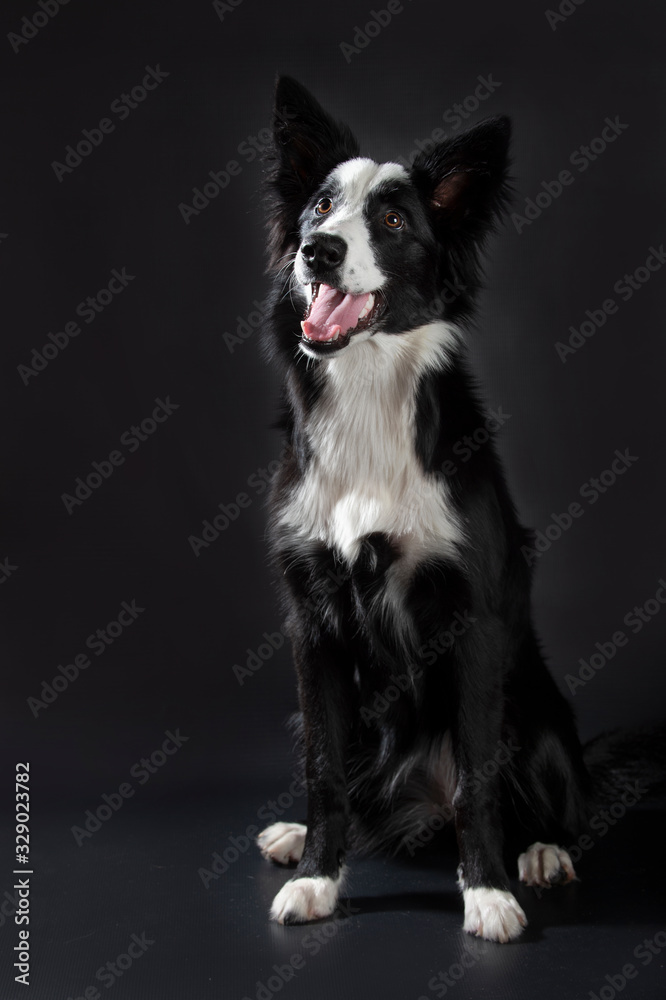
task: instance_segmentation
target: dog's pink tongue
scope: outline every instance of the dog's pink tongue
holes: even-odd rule
[[[309,316],[302,324],[303,331],[311,340],[326,341],[333,339],[337,333],[345,333],[356,326],[361,312],[368,298],[369,292],[358,295],[347,294],[322,283],[312,306]]]

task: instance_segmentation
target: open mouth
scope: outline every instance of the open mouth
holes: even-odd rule
[[[346,345],[354,334],[368,328],[375,322],[382,310],[382,298],[379,292],[364,293],[359,295],[348,294],[321,282],[314,282],[312,286],[312,298],[301,325],[302,329],[302,340],[309,345],[320,345],[328,349],[340,348]]]

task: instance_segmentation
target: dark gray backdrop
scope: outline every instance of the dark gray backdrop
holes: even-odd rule
[[[614,287],[625,273],[633,274],[665,239],[663,170],[663,16],[658,3],[563,5],[573,12],[553,24],[535,3],[400,4],[380,31],[356,32],[372,19],[371,7],[345,1],[321,11],[304,4],[243,1],[232,6],[195,3],[64,5],[26,42],[10,39],[40,7],[11,2],[2,9],[2,115],[3,437],[1,511],[3,685],[2,720],[6,768],[30,758],[36,795],[70,801],[73,817],[123,780],[134,761],[160,747],[165,730],[179,728],[190,740],[145,791],[214,789],[255,776],[285,781],[291,744],[282,724],[295,702],[288,650],[264,645],[267,632],[278,646],[280,622],[265,561],[263,493],[255,474],[279,454],[279,440],[271,429],[277,383],[259,354],[256,328],[265,291],[259,163],[251,144],[268,124],[275,71],[293,74],[359,134],[364,152],[377,158],[404,157],[438,128],[455,135],[461,130],[460,103],[469,123],[502,111],[514,118],[516,213],[541,192],[541,213],[530,222],[510,221],[494,240],[471,353],[489,405],[509,415],[498,438],[518,507],[525,522],[543,531],[576,500],[585,512],[537,559],[535,613],[554,671],[561,682],[620,628],[630,640],[573,697],[583,732],[654,719],[663,711],[666,613],[656,614],[635,634],[622,622],[629,611],[653,598],[665,573],[663,454],[663,272],[657,270],[625,301]],[[86,648],[87,637],[117,617],[124,600],[146,609],[79,675],[35,716],[28,703]],[[99,293],[122,268],[133,278],[88,322],[33,376],[22,369],[77,317],[77,304]],[[611,297],[618,309],[563,363],[555,348]],[[249,505],[196,556],[189,539],[243,492]],[[625,448],[637,459],[593,505],[579,495]],[[69,513],[62,498],[113,452],[121,463]],[[238,165],[223,189],[186,221],[180,208],[233,159]],[[125,433],[168,399],[178,408],[132,451]],[[104,119],[106,130],[70,170],[53,168]],[[575,154],[602,134],[607,118],[621,125],[603,152]],[[241,685],[233,672],[252,652],[266,662]],[[545,186],[568,168],[571,180],[549,204]],[[150,91],[135,91],[134,107],[115,103],[141,85],[149,66]],[[247,339],[231,344],[240,322]]]

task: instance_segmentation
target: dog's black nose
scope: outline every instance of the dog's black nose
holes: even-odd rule
[[[337,267],[342,263],[345,257],[347,248],[345,241],[340,237],[328,234],[315,234],[306,241],[301,247],[301,253],[306,264],[316,273],[322,273]]]

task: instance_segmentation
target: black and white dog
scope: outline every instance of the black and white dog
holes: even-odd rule
[[[629,772],[611,766],[622,754],[622,739],[602,738],[582,752],[571,711],[545,666],[530,618],[530,570],[520,550],[531,538],[518,521],[492,442],[477,450],[465,462],[451,463],[453,445],[486,425],[465,364],[463,330],[480,282],[480,250],[507,202],[508,118],[492,118],[418,156],[411,169],[362,157],[349,128],[334,121],[298,82],[281,77],[276,92],[273,147],[268,157],[269,266],[274,275],[267,343],[269,356],[283,375],[285,454],[272,485],[269,528],[298,678],[308,797],[307,825],[276,822],[258,837],[263,855],[279,863],[299,862],[295,873],[274,899],[271,916],[282,924],[328,917],[336,908],[347,845],[398,846],[448,814],[454,819],[460,854],[459,882],[464,898],[464,930],[502,943],[518,937],[527,920],[510,888],[503,854],[510,840],[519,843],[518,877],[530,886],[549,886],[576,878],[564,845],[575,842],[597,803],[623,784]]]

